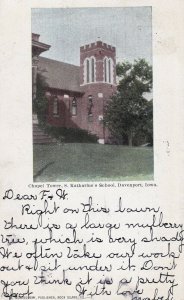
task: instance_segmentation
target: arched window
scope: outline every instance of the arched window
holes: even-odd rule
[[[109,83],[111,83],[111,60],[109,58],[108,65],[108,69],[109,79]]]
[[[93,114],[92,110],[93,106],[93,102],[92,95],[89,95],[88,98],[88,116],[92,116]]]
[[[87,80],[86,81],[88,84],[90,81],[90,63],[88,59],[87,58],[86,67],[86,76]]]
[[[93,99],[92,95],[89,95],[88,98],[88,109],[87,107],[88,111],[88,120],[89,122],[93,122],[93,105],[94,107],[93,103]]]
[[[94,79],[95,73],[95,65],[94,58],[92,58],[91,61],[91,82],[94,82],[95,77]]]
[[[112,58],[109,58],[105,57],[104,60],[104,82],[111,83],[113,83],[113,62]]]
[[[104,81],[107,82],[107,60],[105,57],[104,62]]]
[[[95,71],[96,66],[95,61],[96,63],[95,57],[89,57],[91,58],[86,58],[84,62],[84,82],[87,83],[95,82],[96,81],[96,77],[94,76],[96,76]]]
[[[72,111],[72,116],[76,116],[77,114],[77,101],[75,97],[74,97],[72,101],[72,109],[71,113]]]
[[[58,98],[56,97],[54,97],[53,104],[53,114],[54,116],[59,115],[59,105]]]

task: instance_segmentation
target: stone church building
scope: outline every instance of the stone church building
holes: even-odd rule
[[[108,141],[109,135],[108,130],[104,128],[103,121],[104,108],[106,103],[116,90],[116,51],[115,47],[99,41],[86,45],[80,47],[80,66],[70,64],[39,56],[45,51],[49,51],[50,46],[41,42],[38,34],[32,34],[32,56],[33,90],[33,100],[36,95],[36,77],[39,72],[46,78],[47,86],[46,95],[49,101],[47,119],[49,123],[55,126],[59,126],[69,128],[79,128],[84,129],[93,134],[97,134],[99,143],[104,143]],[[37,123],[34,119],[32,123]]]

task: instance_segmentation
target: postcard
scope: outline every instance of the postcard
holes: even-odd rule
[[[0,25],[1,100],[0,109],[1,135],[0,244],[0,299],[85,299],[106,300],[110,299],[145,300],[183,300],[184,235],[183,172],[183,104],[183,28],[182,1],[161,0],[81,1],[40,0],[28,1],[18,0],[10,1],[1,0]]]

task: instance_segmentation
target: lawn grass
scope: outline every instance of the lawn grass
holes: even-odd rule
[[[34,181],[44,182],[45,181],[107,181],[116,180],[120,181],[137,180],[153,180],[153,149],[144,147],[131,147],[115,145],[108,145],[77,143],[66,143],[68,144],[45,145],[33,145],[33,165]]]

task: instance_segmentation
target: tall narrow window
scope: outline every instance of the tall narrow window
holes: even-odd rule
[[[108,65],[108,70],[109,72],[108,71],[109,75],[109,83],[111,83],[111,60],[109,58]]]
[[[74,97],[72,101],[72,116],[76,116],[77,114],[77,101],[75,97]]]
[[[95,65],[94,58],[92,58],[91,61],[91,82],[94,82],[95,70]]]
[[[86,64],[86,79],[88,80],[86,80],[88,84],[90,81],[90,64],[88,59],[86,62],[87,66]]]
[[[92,95],[89,95],[88,98],[88,120],[89,122],[93,122],[93,102]]]
[[[107,82],[107,60],[105,57],[104,64],[104,81]]]
[[[104,66],[103,64],[104,72],[104,82],[111,83],[113,83],[113,62],[112,58],[109,58],[105,57],[104,60]]]
[[[56,97],[54,97],[53,104],[53,114],[54,116],[59,115],[59,107],[58,98]]]
[[[96,61],[95,57],[91,56],[93,57],[86,58],[84,62],[84,83],[92,83],[96,81],[96,76],[95,71],[96,65]]]

